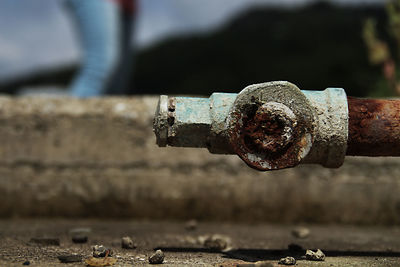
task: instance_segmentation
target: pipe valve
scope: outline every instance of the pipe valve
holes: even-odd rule
[[[160,96],[154,123],[154,128],[158,146],[197,147],[207,148],[211,153],[226,154],[237,154],[251,167],[260,170],[273,170],[293,167],[301,163],[317,163],[327,167],[338,167],[342,165],[346,154],[348,135],[348,115],[347,98],[343,89],[337,88],[329,88],[323,91],[302,91],[292,83],[286,82],[269,82],[248,86],[238,94],[224,93],[214,93],[208,98],[176,97]]]
[[[400,156],[400,100],[378,99],[364,99],[348,97],[342,88],[328,88],[322,91],[301,90],[290,82],[270,82],[247,86],[239,94],[215,93],[208,98],[175,97],[161,96],[154,122],[154,127],[158,146],[197,147],[207,148],[211,153],[228,154],[237,154],[251,167],[263,171],[293,167],[301,163],[314,163],[333,168],[339,167],[343,164],[345,156]]]

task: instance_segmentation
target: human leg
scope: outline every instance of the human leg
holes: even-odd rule
[[[121,10],[120,17],[119,39],[120,41],[119,58],[118,63],[116,67],[115,72],[107,88],[107,94],[118,95],[122,95],[127,94],[130,90],[130,81],[131,81],[134,62],[134,45],[132,42],[133,33],[135,24],[135,15]]]
[[[113,74],[118,63],[118,56],[120,48],[119,31],[119,8],[113,1],[103,0],[68,0],[79,31],[80,39],[83,52],[83,60],[82,65],[78,73],[70,87],[70,91],[73,96],[80,97],[89,97],[101,95],[105,93],[107,85]]]

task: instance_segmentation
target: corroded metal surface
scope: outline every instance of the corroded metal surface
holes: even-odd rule
[[[174,97],[161,96],[154,124],[154,128],[159,146],[194,147],[205,147],[212,153],[227,154],[237,154],[250,166],[259,170],[270,170],[281,169],[295,166],[301,163],[316,163],[328,167],[338,167],[342,165],[346,154],[348,131],[348,117],[347,98],[343,89],[337,88],[329,88],[323,91],[302,91],[292,83],[280,81],[250,85],[238,94],[214,93],[208,98]]]
[[[160,96],[158,105],[154,121],[154,130],[157,140],[157,144],[161,147],[169,146],[184,147],[201,147],[208,148],[212,153],[233,154],[225,136],[225,120],[235,99],[238,94],[218,93],[214,93],[208,98],[180,97],[169,97],[164,95]]]
[[[294,85],[288,82],[272,82],[253,85],[247,87],[239,93],[236,99],[227,119],[228,137],[233,150],[251,167],[261,170],[281,169],[295,166],[301,162],[311,149],[314,129],[314,111],[305,95]]]
[[[315,110],[317,127],[315,128],[314,135],[313,145],[310,152],[302,163],[317,163],[323,165],[324,167],[335,168],[340,167],[343,163],[346,155],[348,134],[348,116],[347,97],[345,91],[341,88],[328,88],[322,91],[302,91],[310,101]]]
[[[267,102],[258,108],[252,120],[247,122],[246,126],[243,131],[245,136],[248,138],[248,141],[255,151],[270,151],[275,153],[283,149],[293,141],[293,130],[297,124],[296,116],[291,109],[281,103],[273,102]]]
[[[157,145],[161,147],[165,147],[167,145],[168,129],[168,96],[164,95],[161,95],[158,103],[156,113],[158,115],[154,117],[154,122],[153,122],[155,126],[154,129],[156,137],[156,141]]]
[[[347,155],[358,156],[400,156],[400,100],[390,100],[362,99],[350,97],[348,98],[349,116],[349,135]]]
[[[228,139],[226,136],[226,119],[233,104],[238,94],[230,93],[213,93],[210,98],[210,114],[212,122],[210,130],[210,135],[208,139],[207,146],[208,150],[212,153],[221,154],[235,154],[231,147]]]

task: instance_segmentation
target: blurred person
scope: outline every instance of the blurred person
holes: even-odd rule
[[[98,96],[106,94],[111,95],[117,95],[126,94],[132,68],[132,34],[136,12],[136,0],[66,0],[69,8],[76,23],[83,52],[83,61],[80,69],[70,86],[70,91],[71,95],[82,98]]]

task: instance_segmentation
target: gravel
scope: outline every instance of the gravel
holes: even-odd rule
[[[127,249],[135,249],[137,247],[134,243],[132,239],[129,237],[123,237],[121,240],[121,244],[122,248]]]
[[[96,245],[92,247],[93,251],[93,257],[97,257],[96,258],[109,256],[111,257],[113,253],[112,249],[106,247],[102,245]]]
[[[307,260],[314,261],[324,261],[325,259],[325,254],[319,249],[315,252],[311,250],[307,250],[305,256]]]
[[[91,232],[91,228],[74,228],[70,230],[70,233],[72,240],[73,243],[87,243],[88,239],[88,236]]]
[[[278,263],[278,264],[285,265],[295,265],[296,263],[296,259],[292,257],[284,257],[286,258],[281,258]]]
[[[204,247],[214,250],[218,251],[222,251],[228,249],[228,246],[229,248],[231,242],[229,237],[217,234],[213,235],[200,238],[204,240],[203,243],[202,241]]]
[[[149,257],[149,263],[152,264],[162,264],[164,260],[165,257],[163,252],[161,251],[163,250],[157,250],[156,252]]]

